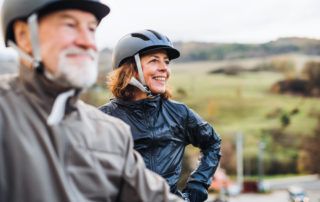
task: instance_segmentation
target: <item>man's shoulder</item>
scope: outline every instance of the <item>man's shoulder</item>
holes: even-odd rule
[[[12,91],[15,86],[14,83],[16,82],[17,78],[17,74],[2,74],[4,75],[0,75],[0,95],[1,97],[5,95],[9,92],[13,92]]]
[[[86,114],[90,119],[94,119],[96,121],[101,121],[107,124],[118,125],[128,125],[121,120],[115,117],[109,115],[101,111],[97,108],[93,106],[82,101],[79,101],[79,106]]]
[[[79,108],[85,115],[95,126],[97,133],[102,134],[109,134],[106,136],[110,137],[111,136],[114,141],[114,145],[117,142],[122,144],[119,145],[123,145],[123,143],[128,141],[132,138],[129,125],[117,118],[104,113],[95,107],[91,105],[87,104],[80,100],[78,103]]]

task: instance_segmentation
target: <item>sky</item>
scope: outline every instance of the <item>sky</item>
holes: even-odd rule
[[[111,12],[100,24],[96,36],[97,42],[99,49],[107,48],[113,48],[119,39],[126,34],[132,32],[144,29],[153,29],[168,36],[173,41],[196,41],[213,42],[262,43],[274,40],[280,37],[289,37],[294,36],[320,39],[320,0],[196,0],[120,0],[102,0],[111,7]],[[3,43],[1,43],[0,50],[4,49]]]

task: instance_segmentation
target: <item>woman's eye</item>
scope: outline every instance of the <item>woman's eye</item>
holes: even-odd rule
[[[67,28],[68,27],[72,27],[71,28],[75,27],[75,24],[73,23],[66,23]]]
[[[169,59],[168,61],[165,61],[165,62],[168,66],[170,63]]]

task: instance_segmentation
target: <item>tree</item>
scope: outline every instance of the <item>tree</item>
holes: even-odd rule
[[[302,71],[302,72],[306,77],[309,81],[313,88],[314,87],[320,88],[320,62],[312,61],[306,63]]]
[[[305,138],[302,143],[302,149],[300,153],[299,152],[298,163],[298,167],[301,172],[308,173],[316,173],[320,174],[320,163],[319,165],[320,159],[320,146],[319,148],[320,142],[320,112],[318,115],[318,123],[314,131],[314,135]]]

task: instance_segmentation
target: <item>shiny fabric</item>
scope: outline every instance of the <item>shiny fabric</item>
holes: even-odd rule
[[[219,136],[211,126],[200,118],[196,113],[185,105],[171,100],[162,99],[160,95],[155,97],[131,102],[124,101],[117,99],[111,99],[109,103],[98,108],[103,112],[121,119],[129,125],[130,125],[134,141],[134,148],[142,155],[147,167],[153,171],[159,174],[167,180],[171,188],[171,192],[178,195],[176,185],[182,170],[182,160],[184,153],[185,147],[190,144],[201,149],[201,154],[199,166],[189,177],[188,182],[197,182],[202,183],[207,189],[211,183],[213,175],[218,165],[221,156],[220,147],[221,140]]]

